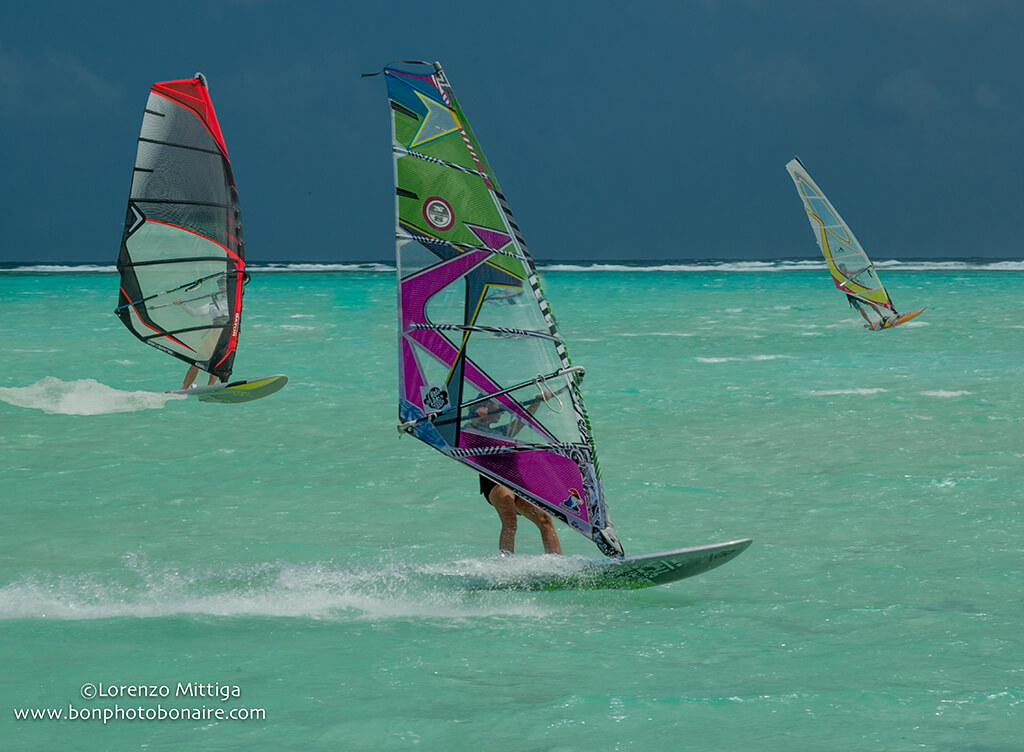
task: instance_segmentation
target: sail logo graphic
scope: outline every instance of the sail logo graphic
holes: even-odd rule
[[[575,489],[570,489],[568,498],[562,502],[562,506],[574,513],[574,514],[579,515],[582,507],[582,501],[579,492]]]
[[[446,201],[439,197],[431,197],[424,202],[423,213],[425,219],[435,229],[441,231],[445,231],[449,229],[453,226],[455,218],[451,205]]]
[[[447,390],[439,387],[434,386],[426,389],[423,395],[423,404],[427,407],[433,410],[440,410],[447,406],[449,403]]]

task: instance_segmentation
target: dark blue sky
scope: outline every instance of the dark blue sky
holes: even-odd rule
[[[359,77],[397,59],[441,60],[537,260],[817,257],[818,251],[784,164],[798,155],[874,258],[1024,257],[1018,230],[1024,203],[1024,90],[1021,85],[1024,4],[1010,0],[665,0],[661,2],[582,0],[321,3],[221,0],[169,3],[6,2],[0,17],[0,202],[4,217],[0,260],[115,262],[143,110],[151,83],[206,73],[239,186],[249,260],[361,261],[393,258],[393,196],[389,117],[383,79]]]

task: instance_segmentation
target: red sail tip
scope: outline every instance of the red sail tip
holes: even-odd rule
[[[154,84],[151,88],[153,92],[172,100],[193,111],[199,116],[213,137],[225,158],[228,159],[226,147],[221,130],[204,77],[160,82]]]

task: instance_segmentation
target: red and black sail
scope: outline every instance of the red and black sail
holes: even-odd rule
[[[246,278],[239,199],[223,137],[203,74],[196,74],[196,78],[156,83],[151,88],[142,123],[123,236],[117,264],[121,277],[118,317],[140,340],[228,381],[230,376],[240,328],[243,288]]]

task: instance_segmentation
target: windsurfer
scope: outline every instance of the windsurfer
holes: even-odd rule
[[[535,524],[540,532],[545,554],[561,554],[560,542],[550,514],[520,497],[507,487],[481,475],[480,480],[480,492],[495,509],[501,521],[501,529],[499,537],[499,551],[504,555],[514,553],[514,543],[517,527],[517,516],[522,515]],[[520,419],[514,418],[509,423],[499,426],[495,425],[507,410],[495,399],[491,399],[473,408],[469,427],[475,430],[498,434],[511,439],[521,430],[524,424]],[[553,395],[549,391],[531,402],[527,407],[529,414],[534,414],[541,402]]]
[[[847,298],[850,305],[854,310],[858,311],[867,323],[867,328],[872,329],[878,329],[887,324],[894,324],[896,317],[895,313],[891,318],[884,315],[878,307],[873,303],[861,299],[847,293]],[[865,305],[870,306],[881,319],[877,323],[870,318],[865,309]]]

